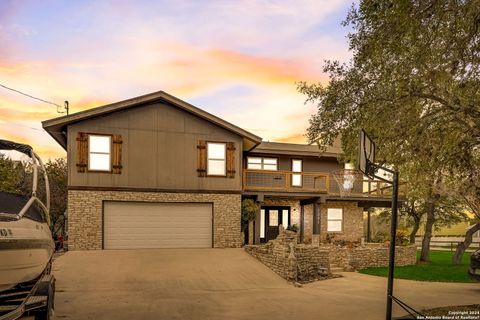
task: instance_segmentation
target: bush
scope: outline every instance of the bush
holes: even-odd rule
[[[286,230],[289,230],[294,232],[298,232],[299,228],[297,224],[295,224],[287,226]]]
[[[241,219],[242,231],[245,231],[248,227],[248,223],[255,220],[259,207],[255,202],[254,200],[250,199],[245,199],[242,201],[241,214]]]
[[[405,246],[409,245],[409,238],[408,234],[406,230],[397,230],[396,237],[396,245],[400,245]]]

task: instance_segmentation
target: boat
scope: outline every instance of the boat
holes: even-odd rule
[[[31,187],[27,195],[0,191],[0,292],[10,289],[21,283],[32,281],[42,275],[46,270],[50,268],[55,246],[50,229],[50,199],[48,179],[44,165],[41,159],[33,150],[31,146],[5,140],[0,140],[0,150],[13,150],[23,153],[29,157],[28,171],[31,176]]]

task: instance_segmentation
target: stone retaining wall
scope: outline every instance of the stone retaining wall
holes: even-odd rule
[[[244,247],[246,251],[282,277],[289,281],[307,281],[311,279],[315,279],[320,276],[328,274],[329,266],[328,260],[329,250],[319,250],[319,248],[311,245],[297,244],[297,233],[286,230],[280,226],[279,236],[274,240],[270,241],[264,245],[249,245]]]
[[[358,270],[369,267],[386,267],[389,263],[389,246],[385,244],[379,244],[370,243],[363,245],[354,247],[330,245],[322,245],[319,247],[329,252],[330,263],[342,268],[346,271]],[[411,245],[409,246],[397,246],[395,256],[395,266],[415,265],[416,261],[416,245]]]

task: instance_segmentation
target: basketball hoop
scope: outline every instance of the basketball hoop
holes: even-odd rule
[[[341,198],[342,197],[346,197],[350,196],[353,189],[357,180],[363,181],[363,173],[357,170],[353,169],[340,169],[332,172],[331,174],[337,183],[339,188]]]

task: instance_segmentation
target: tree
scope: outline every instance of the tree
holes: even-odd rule
[[[476,232],[480,230],[480,203],[474,198],[470,196],[464,196],[464,200],[466,204],[468,209],[474,214],[474,218],[471,219],[472,225],[466,232],[465,240],[463,242],[459,243],[454,254],[452,258],[452,263],[456,265],[460,264],[463,256],[466,250],[471,244],[473,240],[473,236]]]
[[[23,171],[24,171],[22,162],[15,161],[3,154],[0,154],[0,191],[18,194],[23,194],[22,187]]]
[[[256,218],[258,210],[259,212],[259,207],[255,202],[253,199],[244,199],[243,201],[242,199],[241,209],[242,231],[245,231],[247,227],[248,229],[248,224],[250,221],[254,221]]]
[[[406,202],[402,204],[399,208],[400,217],[404,216],[407,217],[409,223],[406,225],[411,227],[412,229],[409,235],[409,244],[415,244],[416,236],[417,233],[420,228],[420,224],[425,211],[420,199],[409,198]]]
[[[443,196],[442,191],[448,180],[454,175],[462,183],[473,187],[466,189],[480,202],[480,186],[475,185],[480,166],[480,2],[476,0],[457,1],[414,0],[406,1],[364,0],[356,7],[352,7],[344,24],[354,28],[349,35],[349,42],[353,57],[349,62],[327,61],[324,70],[330,77],[329,85],[300,83],[298,87],[300,92],[307,95],[307,101],[318,102],[318,111],[310,120],[307,136],[311,142],[320,141],[325,145],[331,144],[340,134],[346,158],[351,160],[356,159],[358,129],[365,128],[377,143],[378,158],[401,170],[403,178],[416,176],[415,183],[421,187],[427,217],[421,259],[428,260],[429,244],[437,210],[437,203]]]
[[[64,214],[67,208],[67,194],[68,190],[67,185],[67,164],[64,158],[58,158],[53,160],[49,159],[45,164],[45,168],[49,179],[50,189],[50,203],[51,207],[50,212],[52,232],[55,233],[59,230],[64,230]]]
[[[66,209],[67,201],[67,164],[65,159],[60,158],[47,161],[44,166],[49,180],[50,190],[50,207],[51,229],[54,232],[64,227],[63,215]],[[32,175],[31,164],[28,162],[15,161],[0,153],[0,191],[8,192],[26,196],[31,196],[32,188]],[[41,172],[38,173],[37,196],[44,202],[46,192],[43,177]]]

